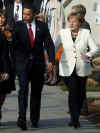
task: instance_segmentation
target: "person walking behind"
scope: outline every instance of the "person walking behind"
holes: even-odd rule
[[[5,101],[6,97],[9,92],[10,94],[12,90],[15,90],[15,85],[14,80],[12,76],[12,71],[10,59],[9,54],[9,48],[7,44],[6,45],[7,37],[5,34],[5,27],[7,23],[5,11],[1,10],[0,11],[0,121],[2,118],[2,107]]]
[[[46,13],[46,21],[48,25],[49,31],[50,29],[51,36],[54,42],[55,45],[55,42],[56,38],[58,31],[59,33],[59,30],[65,27],[65,20],[64,9],[62,3],[58,0],[52,0],[48,1],[46,8],[45,15]],[[56,72],[57,68],[56,67],[58,66],[54,65],[52,72],[49,73],[49,78],[47,82],[48,85],[56,85],[57,81],[57,70]]]
[[[5,8],[6,6],[5,10],[6,10],[8,25],[9,24],[12,26],[14,26],[17,21],[21,21],[22,20],[22,16],[23,12],[22,14],[23,10],[23,6],[24,4],[23,0],[14,0],[9,2],[6,0],[5,3]]]
[[[50,0],[34,0],[33,3],[34,7],[35,5],[36,11],[37,12],[35,17],[39,20],[45,22],[46,22],[46,15],[45,17],[46,13],[45,15],[46,9],[46,7],[49,1]]]
[[[71,120],[69,124],[69,126],[73,126],[75,128],[79,128],[80,126],[79,117],[80,119],[80,113],[83,103],[86,93],[85,87],[86,85],[87,77],[91,74],[92,70],[90,59],[91,58],[96,54],[97,54],[98,48],[94,41],[90,32],[91,31],[81,28],[81,26],[84,21],[81,15],[82,14],[72,13],[68,15],[68,18],[69,28],[61,30],[59,33],[55,42],[56,50],[62,45],[63,46],[63,50],[61,58],[59,64],[59,75],[65,78],[64,79],[66,86],[68,86],[69,90],[68,102]],[[88,49],[89,46],[89,51]]]

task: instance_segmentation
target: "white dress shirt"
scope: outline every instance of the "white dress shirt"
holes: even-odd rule
[[[17,21],[21,21],[22,19],[22,3],[16,3],[15,1],[14,6],[14,17],[17,10],[17,4],[19,6],[18,15],[19,16],[17,20]]]
[[[32,30],[33,32],[34,38],[35,40],[36,31],[36,27],[35,20],[34,20],[30,23],[31,25]],[[29,24],[27,24],[27,28],[29,29]]]
[[[2,0],[3,6],[3,10],[5,10],[4,0]]]

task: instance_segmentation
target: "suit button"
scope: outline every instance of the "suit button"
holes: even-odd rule
[[[77,58],[76,54],[75,57],[76,58]]]

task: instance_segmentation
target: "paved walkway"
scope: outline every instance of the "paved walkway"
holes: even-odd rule
[[[2,121],[3,125],[0,128],[0,133],[20,133],[24,132],[31,133],[68,133],[100,133],[100,129],[99,129],[94,125],[90,122],[83,118],[80,119],[81,124],[81,128],[79,129],[75,129],[71,127],[67,127],[69,126],[67,125],[69,120],[69,114],[67,114],[68,109],[67,98],[67,94],[63,93],[58,87],[52,87],[44,86],[44,88],[42,96],[42,102],[41,113],[40,128],[36,129],[32,129],[30,126],[29,115],[29,108],[28,111],[27,115],[28,125],[28,131],[22,131],[16,126],[17,112],[18,111],[17,104],[17,93],[13,93],[10,95],[8,97],[3,108],[3,117]]]

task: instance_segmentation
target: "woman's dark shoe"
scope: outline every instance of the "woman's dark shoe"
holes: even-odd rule
[[[46,80],[43,82],[48,85],[51,81],[50,79]]]
[[[43,82],[48,85],[52,80],[52,76],[51,76],[46,80]]]
[[[26,121],[25,121],[22,119],[18,119],[17,124],[17,126],[23,130],[27,130]]]
[[[75,122],[74,121],[73,126],[75,129],[80,128],[80,122]]]
[[[70,121],[68,124],[68,126],[72,127],[73,126],[75,128],[79,128],[80,127],[80,123],[78,122],[74,122]]]
[[[52,86],[56,85],[57,81],[58,80],[52,80],[52,81],[47,84],[51,86]]]
[[[53,77],[52,78],[52,73],[49,73],[48,75],[48,79],[45,81],[45,85],[46,83],[47,85],[51,82]]]

